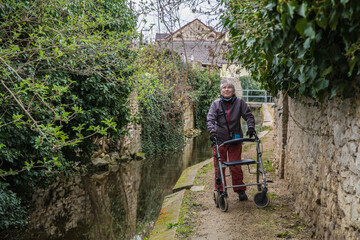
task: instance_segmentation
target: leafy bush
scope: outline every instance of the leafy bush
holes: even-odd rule
[[[74,162],[85,162],[97,147],[93,142],[105,134],[112,143],[123,134],[123,128],[130,120],[127,100],[131,90],[130,78],[134,71],[129,67],[133,61],[135,54],[131,49],[133,39],[137,36],[133,31],[136,25],[136,18],[131,9],[127,7],[125,0],[93,0],[84,2],[80,1],[61,0],[39,1],[34,0],[28,1],[10,0],[0,6],[0,154],[1,163],[0,176],[5,177],[12,190],[22,197],[35,185],[46,183],[54,171],[72,168]]]
[[[200,69],[184,65],[177,53],[157,45],[149,45],[139,51],[139,56],[137,62],[136,83],[136,87],[141,105],[142,141],[143,151],[148,154],[153,154],[161,151],[179,149],[183,148],[183,124],[182,119],[184,98],[190,96],[191,100],[195,107],[194,112],[195,124],[195,128],[202,129],[206,129],[206,117],[212,102],[219,95],[220,77],[218,72],[214,70]]]
[[[85,4],[79,2],[54,0],[46,2],[13,0],[3,5],[0,11],[1,27],[1,64],[0,69],[1,81],[0,120],[1,159],[6,161],[5,168],[21,169],[22,164],[33,165],[32,162],[44,164],[44,159],[53,160],[53,164],[61,165],[60,160],[65,156],[72,160],[80,155],[89,155],[93,150],[92,143],[97,134],[106,135],[122,128],[130,120],[126,102],[131,89],[127,80],[133,73],[127,66],[131,63],[133,53],[128,49],[133,36],[127,33],[135,27],[135,17],[126,6],[124,1],[90,1]]]
[[[261,82],[265,88],[276,95],[279,90],[293,97],[304,96],[319,100],[336,96],[348,97],[359,91],[360,84],[358,78],[360,71],[360,13],[360,6],[359,1],[355,0],[342,1],[338,0],[331,1],[299,0],[285,1],[272,0],[246,1],[231,0],[226,2],[228,9],[222,17],[224,25],[229,28],[232,47],[230,54],[231,59],[240,61],[250,71],[253,78]]]
[[[27,213],[25,209],[21,206],[21,200],[10,190],[9,190],[5,188],[9,186],[8,185],[0,182],[0,229],[1,231],[11,227],[21,226],[26,224],[27,222]]]

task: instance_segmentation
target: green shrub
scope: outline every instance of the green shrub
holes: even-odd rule
[[[229,29],[230,40],[232,47],[229,55],[231,59],[239,62],[250,71],[252,77],[262,83],[265,88],[275,95],[280,91],[292,97],[299,97],[303,96],[322,101],[326,98],[331,98],[335,96],[349,97],[353,96],[355,92],[359,92],[360,85],[358,79],[360,72],[360,9],[358,0],[336,1],[317,1],[311,0],[295,1],[262,0],[248,1],[229,0],[225,3],[227,8],[222,17],[224,26]]]
[[[18,227],[27,224],[27,212],[21,204],[21,200],[12,191],[7,189],[9,185],[0,182],[0,231],[13,227]]]
[[[33,186],[41,187],[54,177],[74,169],[77,163],[86,163],[96,148],[94,141],[105,134],[111,143],[115,143],[117,138],[124,134],[124,127],[130,120],[127,102],[131,89],[132,64],[135,54],[131,47],[135,37],[136,17],[124,0],[91,0],[86,2],[65,0],[36,1],[32,0],[28,1],[9,0],[1,4],[0,11],[0,153],[1,164],[0,176],[5,177],[14,192],[26,202]],[[14,196],[6,192],[5,196]],[[9,199],[17,204],[13,197]]]
[[[24,174],[34,167],[50,168],[54,166],[66,167],[66,161],[78,161],[87,157],[94,151],[93,140],[102,135],[115,136],[121,135],[122,129],[129,121],[129,110],[127,106],[127,99],[131,90],[129,78],[133,73],[130,67],[134,54],[129,47],[136,35],[132,32],[136,24],[136,17],[126,5],[126,1],[105,1],[93,0],[86,2],[52,0],[47,2],[10,0],[0,8],[0,44],[1,54],[0,77],[1,81],[0,88],[0,159],[4,160],[0,173],[1,176],[14,174],[20,172]]]
[[[261,86],[260,83],[252,79],[251,77],[247,76],[242,76],[244,77],[240,77],[241,85],[242,89],[246,89],[261,90]],[[264,95],[264,93],[263,92],[253,91],[246,91],[248,92],[243,92],[243,95],[255,96]],[[250,96],[248,102],[263,102],[264,100],[264,98],[251,97]]]

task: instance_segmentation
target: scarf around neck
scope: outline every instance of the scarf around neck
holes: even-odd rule
[[[234,95],[229,98],[224,98],[221,94],[220,98],[221,100],[228,103],[232,102],[235,97],[235,95]]]

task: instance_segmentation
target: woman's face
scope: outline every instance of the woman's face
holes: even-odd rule
[[[225,98],[229,98],[233,96],[235,91],[229,84],[224,84],[221,90],[221,95]]]

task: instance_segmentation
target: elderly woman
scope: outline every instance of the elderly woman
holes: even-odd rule
[[[220,86],[221,94],[220,98],[214,101],[211,106],[207,116],[207,127],[210,134],[210,139],[214,142],[215,136],[219,144],[225,141],[243,137],[243,133],[241,127],[241,116],[247,123],[248,128],[247,135],[251,138],[254,133],[255,121],[254,117],[246,103],[235,95],[235,88],[232,82],[228,80],[222,80]],[[241,143],[237,145],[223,146],[220,149],[220,156],[222,161],[226,161],[228,157],[228,161],[241,160],[242,145]],[[241,165],[230,167],[230,169],[232,180],[232,185],[244,185]],[[246,186],[242,187],[237,187],[233,188],[235,192],[237,192],[239,196],[239,201],[249,200],[246,194]],[[216,177],[216,149],[214,145],[213,150],[215,173]],[[221,186],[220,192],[223,191]],[[216,188],[216,182],[215,184],[215,190]],[[224,173],[225,169],[223,169]]]

